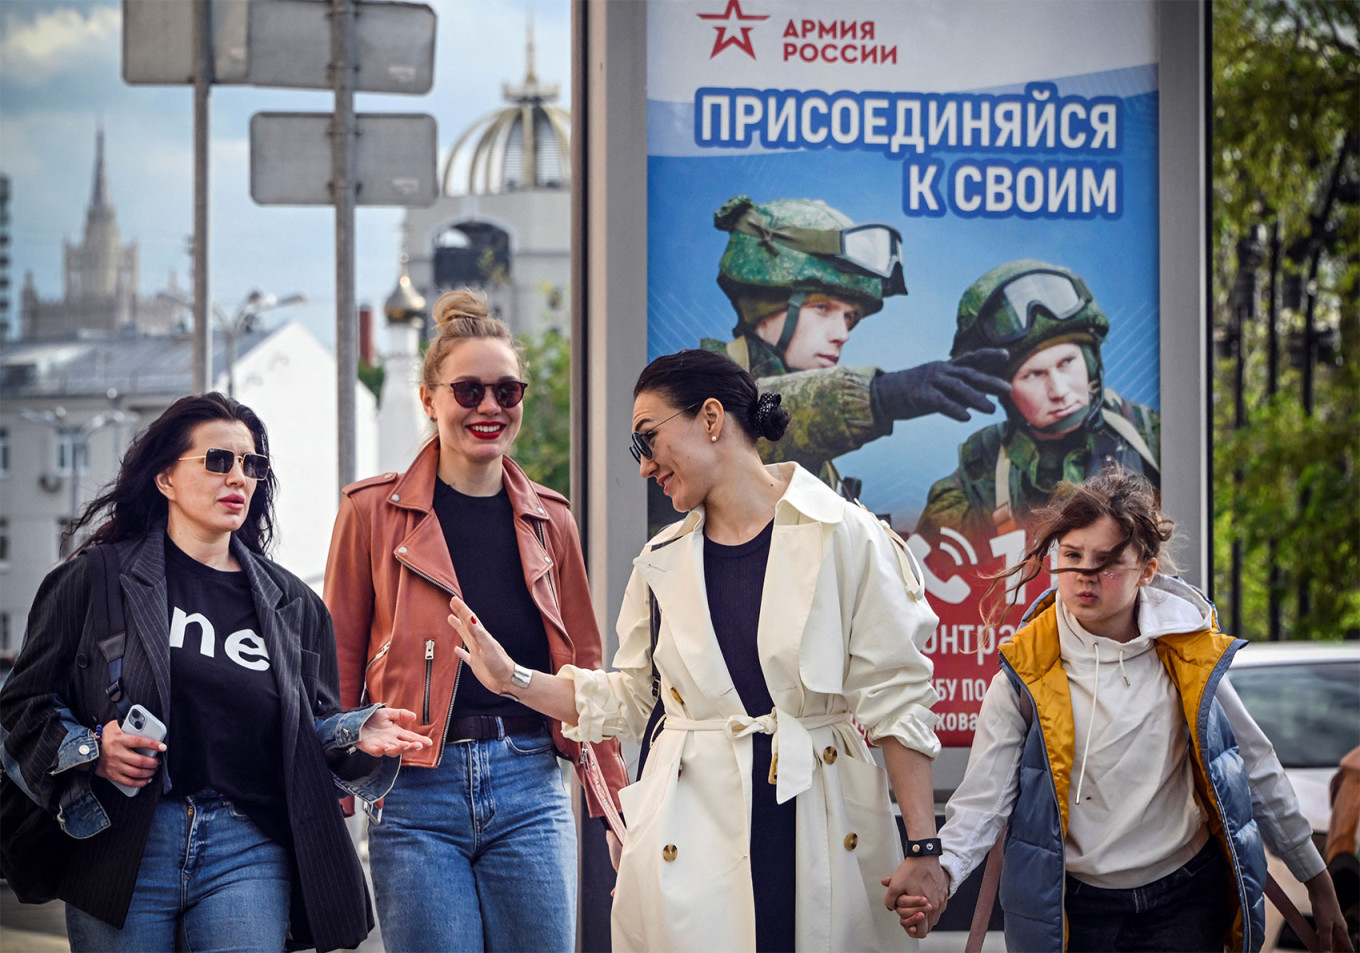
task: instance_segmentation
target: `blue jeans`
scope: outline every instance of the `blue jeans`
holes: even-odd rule
[[[370,861],[384,946],[391,953],[450,951],[572,951],[576,942],[577,848],[574,817],[547,729],[536,732],[446,745],[440,767],[403,769],[384,803],[381,823],[369,825]]]
[[[270,839],[247,817],[218,793],[206,790],[186,798],[163,798],[157,805],[124,927],[120,930],[68,904],[65,911],[69,942],[73,953],[88,951],[183,951],[195,953],[210,951],[282,951],[286,937],[291,889],[290,860],[287,849]]]
[[[1144,951],[1155,953],[1221,951],[1233,918],[1235,885],[1219,844],[1211,837],[1206,846],[1181,868],[1164,877],[1138,888],[1120,889],[1098,888],[1067,876],[1066,909],[1069,925],[1069,953],[1088,951]]]

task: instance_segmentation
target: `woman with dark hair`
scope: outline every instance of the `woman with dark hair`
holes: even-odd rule
[[[336,622],[342,700],[357,704],[363,696],[419,710],[417,730],[434,744],[404,757],[406,768],[369,829],[371,867],[384,944],[399,951],[506,950],[571,951],[576,945],[577,831],[558,757],[575,765],[584,783],[589,778],[581,747],[540,715],[466,672],[454,653],[456,639],[446,622],[449,595],[458,594],[493,623],[520,656],[548,672],[569,663],[597,667],[603,656],[577,531],[566,497],[531,480],[508,454],[524,420],[525,367],[510,328],[489,315],[484,297],[462,288],[442,295],[433,307],[437,330],[425,357],[420,395],[434,432],[404,473],[388,473],[346,486],[333,534],[323,594]],[[615,743],[598,751],[610,788],[623,786],[627,773]],[[613,794],[586,786],[590,813],[600,815]]]
[[[75,843],[57,893],[65,901],[69,942],[74,951],[265,950],[354,947],[373,927],[364,881],[336,799],[344,792],[375,800],[392,786],[402,753],[429,743],[404,727],[415,714],[374,705],[345,713],[339,709],[333,631],[324,604],[305,584],[264,556],[272,535],[274,482],[265,427],[250,408],[215,392],[178,400],[133,441],[113,486],[92,502],[75,527],[97,526],[82,550],[48,574],[35,598],[23,650],[0,697],[5,773],[50,812]],[[166,727],[164,741],[121,729],[120,719],[135,703]],[[120,650],[111,646],[109,589],[121,597],[125,630]]]
[[[758,394],[752,375],[722,355],[693,349],[659,358],[644,370],[636,385],[630,450],[644,478],[654,478],[685,518],[660,532],[636,559],[617,625],[620,643],[612,672],[565,666],[555,675],[518,665],[467,606],[453,599],[450,620],[465,643],[459,652],[483,683],[567,724],[567,735],[591,742],[609,736],[639,742],[658,700],[665,708],[641,780],[620,792],[627,828],[612,915],[614,950],[873,950],[912,947],[945,896],[934,825],[931,761],[938,751],[930,663],[917,648],[936,624],[910,560],[871,513],[844,500],[797,463],[762,465],[757,440],[779,440],[790,418],[775,394]],[[911,841],[905,861],[887,791],[890,778]],[[922,910],[900,920],[892,909],[903,894]],[[887,773],[878,767],[855,722],[882,751]]]

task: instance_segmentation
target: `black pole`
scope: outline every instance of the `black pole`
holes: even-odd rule
[[[1269,266],[1266,314],[1267,322],[1267,398],[1272,402],[1278,388],[1279,358],[1279,346],[1277,320],[1278,296],[1278,280],[1280,261],[1279,223],[1277,218],[1271,223],[1269,245]],[[1268,585],[1268,637],[1272,642],[1282,639],[1281,600],[1282,574],[1279,563],[1278,542],[1272,537],[1267,546],[1267,559],[1269,564]]]

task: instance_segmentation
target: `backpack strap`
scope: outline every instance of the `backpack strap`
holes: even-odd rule
[[[114,546],[106,544],[94,547],[90,554],[98,561],[103,577],[104,616],[108,621],[108,634],[98,641],[97,645],[107,664],[110,681],[105,694],[117,709],[120,721],[126,716],[132,704],[121,687],[122,664],[126,643],[126,625],[123,599],[119,583],[119,556]]]

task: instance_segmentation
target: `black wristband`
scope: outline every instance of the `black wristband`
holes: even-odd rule
[[[908,840],[905,845],[906,857],[908,858],[931,856],[940,856],[942,852],[942,841],[938,837],[912,841]]]

